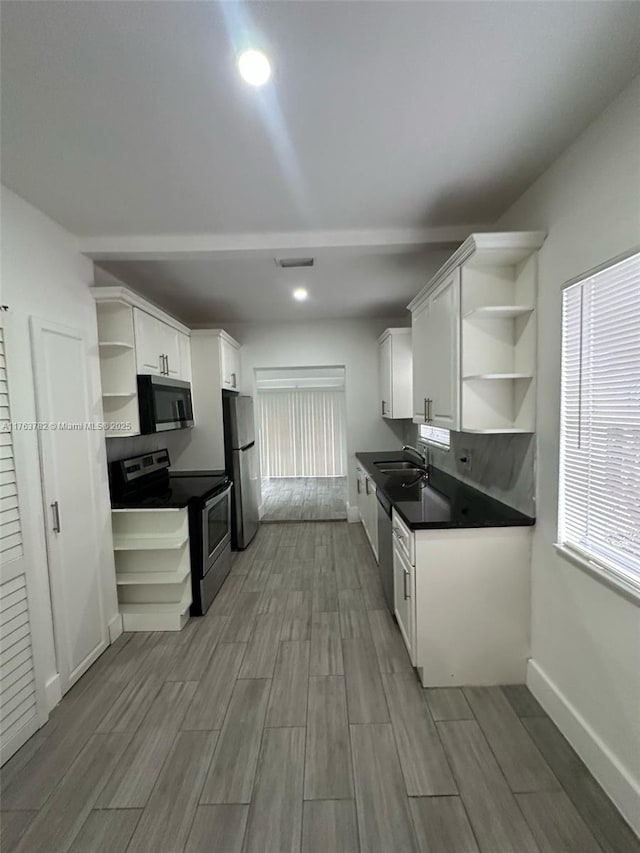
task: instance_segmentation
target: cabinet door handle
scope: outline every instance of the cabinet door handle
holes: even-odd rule
[[[166,371],[166,375],[169,375],[169,362],[168,355],[165,355],[165,361]]]
[[[237,384],[236,375],[236,373],[232,373],[231,375],[232,383],[233,387],[235,388]]]
[[[433,402],[431,398],[426,398],[425,403],[426,408],[425,415],[425,419],[426,423],[432,423],[431,408],[432,402]]]
[[[367,495],[371,494],[370,493],[369,488],[369,479],[367,478],[365,478],[365,490]]]
[[[49,505],[51,506],[53,517],[53,531],[57,533],[61,532],[60,518],[59,507],[58,501],[55,501]]]
[[[427,408],[428,402],[427,398],[424,398],[424,422],[426,423],[428,422],[427,417],[428,419],[427,412]]]
[[[385,402],[383,399],[381,402],[381,413],[383,417],[385,414]]]
[[[357,478],[357,493],[360,494],[361,492],[361,482],[360,478]]]
[[[407,577],[409,576],[409,572],[405,569],[403,569],[404,573],[404,599],[406,600],[410,598],[410,595],[407,591]]]

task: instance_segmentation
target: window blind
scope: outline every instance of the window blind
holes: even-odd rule
[[[435,446],[441,449],[450,449],[451,442],[450,439],[450,431],[445,428],[434,427],[429,425],[419,424],[419,437],[421,441],[427,444]]]
[[[267,391],[259,393],[260,455],[262,477],[341,477],[346,475],[346,426],[344,392],[331,390],[305,390],[298,389],[287,391]]]
[[[566,287],[563,293],[561,424],[559,515],[559,544],[595,562],[601,569],[627,588],[640,593],[640,252]]]

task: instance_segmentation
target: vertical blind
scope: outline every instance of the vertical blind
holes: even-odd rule
[[[559,543],[596,562],[603,571],[634,592],[640,592],[640,252],[565,288],[563,293],[560,487],[559,504]]]
[[[346,428],[344,390],[320,390],[292,389],[280,391],[264,391],[259,394],[260,453],[261,471],[263,477],[340,477],[346,475]]]

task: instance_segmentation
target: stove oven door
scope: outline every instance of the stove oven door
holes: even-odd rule
[[[202,510],[202,557],[203,563],[200,569],[199,595],[194,596],[193,615],[201,615],[205,613],[222,585],[229,572],[231,563],[230,529],[231,515],[231,483],[224,491],[209,499]]]

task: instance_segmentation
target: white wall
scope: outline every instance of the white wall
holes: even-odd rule
[[[530,684],[630,822],[640,833],[640,602],[633,602],[556,553],[559,431],[561,287],[565,281],[633,247],[640,239],[640,78],[636,79],[563,155],[495,225],[500,229],[547,229],[548,236],[540,254],[539,278],[538,413],[537,454],[538,476],[537,525],[535,529],[532,564],[532,631]]]
[[[385,328],[403,323],[391,320],[370,320],[320,321],[308,323],[256,324],[228,324],[225,328],[241,345],[241,379],[243,392],[255,395],[255,368],[306,366],[344,366],[346,370],[346,401],[349,504],[356,507],[357,501],[355,479],[355,452],[400,449],[403,436],[400,421],[393,425],[381,418],[379,404],[377,339]]]
[[[34,316],[82,330],[86,340],[89,388],[96,403],[94,418],[101,422],[102,415],[95,303],[88,289],[93,277],[93,264],[78,253],[76,239],[43,214],[2,186],[1,206],[2,244],[2,302],[10,306],[7,351],[12,398],[12,417],[14,421],[37,421],[29,327],[29,317]],[[23,520],[25,539],[28,543],[28,568],[36,592],[31,621],[35,633],[36,650],[48,688],[49,705],[56,703],[56,668],[50,602],[37,433],[15,432],[17,465],[22,468],[27,491],[20,500],[28,510]],[[96,485],[95,510],[99,534],[96,555],[102,580],[104,611],[108,623],[118,619],[104,436],[97,431],[92,433],[93,449],[92,458],[79,460],[82,466],[92,466]]]

